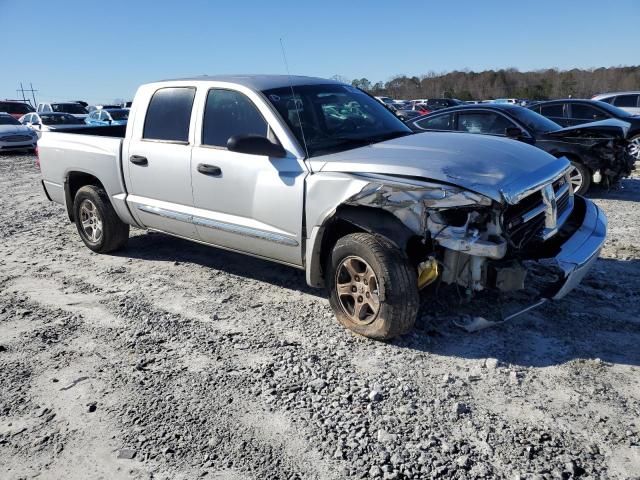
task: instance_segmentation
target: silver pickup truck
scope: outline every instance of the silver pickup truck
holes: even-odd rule
[[[348,85],[319,78],[259,75],[200,77],[141,85],[132,106],[127,126],[81,127],[63,132],[44,132],[39,142],[39,158],[46,197],[64,205],[87,248],[103,254],[125,246],[130,226],[163,232],[194,241],[267,259],[305,270],[308,285],[328,288],[330,303],[339,321],[352,331],[382,340],[407,332],[415,323],[420,289],[434,282],[461,286],[468,295],[481,290],[512,291],[539,284],[540,299],[560,299],[576,286],[596,259],[606,236],[606,217],[592,201],[573,194],[569,184],[570,163],[511,139],[468,134],[414,133],[373,97]]]

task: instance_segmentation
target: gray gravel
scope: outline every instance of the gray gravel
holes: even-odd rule
[[[0,155],[0,462],[2,479],[43,478],[266,479],[551,478],[640,478],[640,230],[640,176],[624,181],[624,189],[593,195],[609,216],[610,235],[602,256],[581,286],[562,302],[545,306],[506,324],[469,335],[452,323],[465,315],[496,315],[498,302],[481,296],[474,304],[461,304],[456,292],[444,289],[425,297],[415,333],[385,344],[355,337],[337,324],[322,293],[306,287],[303,272],[175,239],[162,234],[134,231],[126,249],[116,255],[97,256],[84,247],[61,207],[45,201],[32,156]]]

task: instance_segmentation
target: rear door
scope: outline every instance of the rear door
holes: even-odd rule
[[[611,117],[599,109],[590,105],[578,103],[571,103],[567,104],[568,110],[568,116],[570,121],[567,126],[571,126],[603,120]]]
[[[227,139],[238,134],[254,134],[268,137],[273,142],[279,142],[277,132],[282,130],[273,113],[253,91],[225,87],[208,89],[197,103],[205,107],[198,115],[197,140],[193,150],[191,165],[194,202],[194,221],[201,239],[210,244],[296,265],[302,265],[302,237],[304,182],[307,172],[303,160],[288,152],[286,157],[280,158],[233,152],[227,149]]]
[[[148,93],[151,98],[146,102],[141,99],[141,104],[147,104],[147,111],[138,111],[130,135],[130,139],[127,152],[123,146],[123,169],[128,169],[129,189],[130,194],[127,198],[133,214],[140,223],[146,227],[163,231],[188,238],[197,239],[197,234],[190,217],[193,204],[190,167],[192,144],[192,113],[196,88],[191,86],[163,87]]]
[[[543,105],[540,108],[540,114],[546,117],[562,126],[572,126],[571,120],[566,117],[566,104],[562,103],[553,103],[555,104]]]

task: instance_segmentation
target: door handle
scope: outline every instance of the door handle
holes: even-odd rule
[[[216,166],[212,165],[204,164],[198,164],[197,169],[197,171],[203,174],[211,176],[218,177],[222,175],[222,172],[220,168]]]
[[[137,165],[144,166],[148,165],[148,160],[146,157],[137,155],[132,155],[130,158],[130,162]]]

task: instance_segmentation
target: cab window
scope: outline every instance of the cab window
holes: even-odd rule
[[[572,118],[576,119],[594,121],[601,120],[609,118],[605,113],[593,107],[588,105],[576,104],[571,104],[571,114]]]
[[[196,89],[192,87],[169,87],[157,90],[151,99],[146,115],[143,132],[143,139],[167,141],[171,142],[188,143],[190,120]]]

